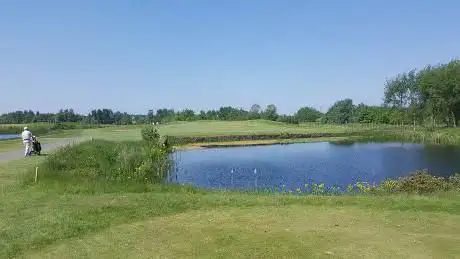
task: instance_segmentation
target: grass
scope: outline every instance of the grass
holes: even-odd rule
[[[311,124],[297,125],[286,124],[275,122],[271,122],[260,120],[253,120],[251,121],[203,121],[176,123],[159,125],[159,131],[162,135],[181,136],[207,136],[230,135],[246,135],[292,133],[339,133],[368,131],[375,129],[379,129],[379,127],[351,125],[347,126],[339,125]],[[97,138],[113,140],[133,140],[140,139],[140,127],[126,126],[124,127],[113,127],[85,130],[85,134]]]
[[[0,258],[123,258],[150,258],[154,257],[181,258],[199,257],[208,258],[332,258],[451,258],[460,255],[460,194],[456,192],[446,192],[420,196],[406,194],[373,196],[369,195],[351,196],[297,196],[274,194],[205,191],[183,186],[97,181],[87,181],[78,177],[63,180],[56,178],[46,179],[51,175],[43,173],[44,160],[54,156],[18,160],[0,164]],[[225,123],[194,122],[181,125],[181,131],[177,124],[160,126],[160,131],[170,134],[195,134],[206,129],[209,134],[225,134]],[[139,139],[140,130],[134,127],[84,130],[81,135],[99,137],[118,141]],[[255,132],[269,133],[278,130],[322,131],[320,127],[274,125],[265,130],[260,121],[231,123],[240,135],[247,125]],[[30,182],[34,175],[31,169],[38,165],[40,169],[37,183]],[[330,128],[336,132],[348,129]]]
[[[453,217],[440,213],[389,212],[347,207],[339,209],[332,207],[293,205],[283,206],[270,206],[239,207],[204,210],[195,210],[111,227],[99,233],[89,235],[84,238],[59,243],[37,253],[31,253],[31,258],[66,258],[99,257],[110,258],[117,257],[140,258],[162,257],[173,258],[198,257],[217,258],[259,258],[263,257],[280,258],[325,257],[330,255],[353,258],[359,257],[372,258],[382,257],[387,258],[422,258],[447,256],[452,257],[460,253],[458,232],[460,228],[455,220],[460,220],[460,216]],[[440,225],[439,220],[446,222]],[[447,224],[453,224],[452,228]]]
[[[429,196],[357,196],[328,197],[324,196],[297,197],[282,195],[270,195],[227,192],[206,192],[183,187],[153,185],[146,190],[144,185],[130,191],[124,185],[100,187],[97,183],[66,184],[61,182],[53,185],[40,181],[36,184],[2,189],[0,204],[0,258],[23,256],[27,258],[117,258],[121,257],[136,258],[164,257],[175,258],[203,257],[246,258],[264,257],[273,258],[326,257],[332,256],[354,258],[364,256],[368,258],[389,257],[425,258],[454,256],[459,253],[460,223],[460,197],[456,192]],[[29,166],[41,162],[45,158],[34,158],[34,160],[22,160],[3,164],[1,174],[8,174],[7,179],[16,179],[11,171],[24,172]]]

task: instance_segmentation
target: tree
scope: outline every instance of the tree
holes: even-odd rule
[[[457,119],[460,115],[460,60],[452,60],[451,62],[427,69],[420,79],[420,84],[421,90],[426,99],[429,103],[432,111],[436,111],[442,115],[447,123],[456,127]]]
[[[154,122],[154,113],[153,109],[149,109],[151,110],[148,110],[147,117],[148,122],[150,123]]]
[[[406,118],[414,123],[414,128],[417,121],[421,121],[423,118],[422,110],[423,112],[423,98],[420,87],[420,81],[422,74],[423,76],[424,71],[420,71],[418,72],[414,69],[406,73],[398,74],[395,78],[388,80],[385,85],[384,96],[384,104],[392,107],[401,111],[405,110],[407,114]],[[405,120],[402,121],[404,124]]]
[[[253,104],[250,109],[249,114],[249,118],[252,119],[260,119],[261,106],[258,104]]]
[[[263,118],[267,120],[276,121],[278,117],[277,108],[274,104],[271,104],[267,106],[262,115],[262,119]]]
[[[351,99],[347,98],[336,102],[331,106],[326,114],[326,118],[327,122],[338,123],[342,124],[344,123],[348,123],[352,122],[353,114],[355,108]]]
[[[297,121],[300,122],[314,122],[318,119],[322,117],[323,114],[319,111],[314,108],[310,107],[302,107],[296,112],[295,116]]]

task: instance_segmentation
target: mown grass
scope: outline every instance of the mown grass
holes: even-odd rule
[[[147,258],[157,257],[174,258],[202,257],[207,258],[331,258],[451,258],[460,254],[460,192],[442,192],[420,195],[399,193],[383,195],[301,196],[271,193],[245,193],[229,191],[206,191],[184,186],[153,184],[135,181],[116,181],[83,177],[76,170],[68,177],[57,177],[68,169],[64,168],[57,174],[44,171],[58,168],[46,166],[52,158],[60,160],[61,155],[19,160],[0,164],[0,258],[24,257],[29,258]],[[101,130],[89,130],[84,133],[97,137],[101,134],[107,139],[118,141],[140,139],[140,129],[130,127],[127,132],[108,128]],[[71,171],[79,166],[83,173],[86,167],[99,168],[93,164],[77,162],[64,164],[70,166]],[[33,182],[35,165],[39,167],[38,182]],[[77,151],[66,158],[81,159]],[[111,168],[105,168],[102,172],[110,172]],[[188,131],[196,132],[198,128]]]
[[[340,125],[318,124],[312,124],[296,125],[260,120],[254,120],[250,121],[201,121],[177,123],[158,125],[159,132],[163,135],[178,136],[208,136],[231,135],[248,135],[269,134],[292,133],[290,134],[301,133],[337,133],[356,132],[369,131],[377,129],[382,129],[383,126],[361,125]],[[140,133],[141,127],[125,126],[127,127],[111,127],[86,130],[84,133],[95,138],[114,140],[133,140],[140,139]]]

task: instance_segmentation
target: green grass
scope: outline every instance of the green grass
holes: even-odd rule
[[[163,135],[180,136],[206,136],[229,135],[243,135],[266,134],[293,133],[341,133],[364,132],[382,129],[399,129],[393,125],[392,127],[379,125],[361,125],[355,124],[347,125],[309,124],[295,125],[259,120],[253,120],[251,121],[206,121],[184,122],[158,125],[159,132]],[[118,126],[116,127],[110,127],[84,130],[84,135],[96,138],[119,141],[128,140],[136,140],[140,139],[141,126]]]
[[[215,258],[388,258],[454,258],[460,253],[460,194],[456,192],[440,193],[422,196],[405,194],[373,196],[369,195],[349,196],[293,196],[287,195],[205,191],[183,186],[170,186],[120,182],[90,181],[77,177],[70,179],[47,179],[50,175],[44,173],[44,163],[50,156],[18,160],[0,164],[0,258],[22,257],[29,258],[188,258],[192,257]],[[240,134],[244,131],[266,133],[285,131],[313,132],[350,130],[344,127],[290,126],[257,121],[247,122],[198,122],[160,126],[160,130],[172,135],[219,134]],[[81,135],[118,141],[139,139],[140,129],[136,127],[123,128],[119,127],[85,130]],[[38,183],[32,182],[34,166],[39,166]],[[233,125],[233,131],[226,129],[226,125]],[[76,163],[78,168],[86,165]]]
[[[39,168],[39,182],[26,185],[21,184],[24,178],[33,179],[34,175],[29,169],[44,162],[45,157],[37,157],[0,164],[1,187],[0,212],[0,258],[18,257],[35,258],[146,258],[157,257],[180,258],[198,257],[249,258],[265,257],[270,258],[331,257],[350,258],[362,257],[371,258],[439,258],[452,257],[460,253],[460,195],[456,193],[443,193],[427,196],[404,195],[382,196],[304,196],[298,197],[286,195],[202,191],[187,187],[135,184],[106,184],[97,181],[87,182],[75,179],[75,182],[45,181]]]

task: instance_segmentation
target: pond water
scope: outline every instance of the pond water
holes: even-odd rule
[[[342,188],[360,181],[371,183],[378,183],[384,179],[405,176],[418,169],[427,169],[430,173],[440,176],[448,176],[460,171],[460,148],[448,146],[427,146],[419,144],[384,143],[376,143],[339,145],[321,142],[316,143],[247,147],[205,149],[184,151],[175,153],[176,167],[170,177],[169,181],[208,188],[223,189],[239,189],[268,188],[277,190],[281,187],[292,190],[303,187],[307,184],[316,183],[324,183],[327,187],[338,186]]]
[[[20,137],[20,135],[16,134],[0,134],[0,140],[15,139],[21,138]]]

